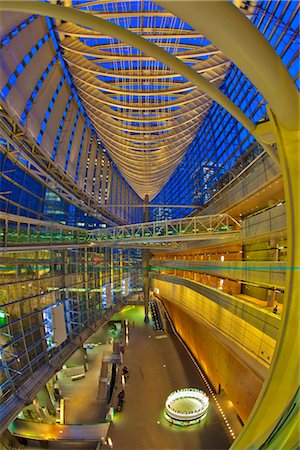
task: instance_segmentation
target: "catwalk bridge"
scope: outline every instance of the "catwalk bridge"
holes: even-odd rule
[[[106,246],[118,247],[122,246],[135,247],[171,246],[176,247],[180,241],[199,240],[222,239],[238,238],[240,233],[240,223],[228,214],[224,214],[189,217],[177,220],[168,220],[97,229],[92,231],[76,227],[50,222],[1,213],[0,218],[0,251],[4,251],[39,249],[54,247],[64,248],[94,246],[108,247]]]
[[[220,214],[216,215],[197,216],[180,219],[151,222],[94,230],[88,237],[94,242],[100,241],[107,245],[139,245],[173,243],[189,240],[203,240],[221,238],[228,239],[229,235],[239,236],[240,223],[228,214]]]

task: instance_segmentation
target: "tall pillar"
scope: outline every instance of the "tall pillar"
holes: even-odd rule
[[[63,259],[63,280],[64,286],[66,289],[69,285],[68,274],[68,268],[69,264],[68,259],[68,250],[66,249],[62,251]],[[67,290],[65,290],[65,298],[67,298],[68,297]]]
[[[143,251],[142,249],[142,258],[143,280],[143,284],[144,302],[145,316],[144,320],[147,324],[149,321],[149,277],[148,279],[149,269],[150,252],[148,249],[144,249]],[[143,211],[143,222],[149,222],[150,220],[150,209],[146,206]],[[150,196],[146,195],[144,200],[144,204],[147,205],[149,204],[149,197]]]
[[[296,448],[299,440],[299,425],[297,413],[295,406],[299,383],[299,373],[300,330],[299,325],[300,273],[298,269],[300,265],[300,236],[298,231],[300,227],[299,203],[300,151],[299,153],[300,130],[293,131],[286,129],[269,108],[271,121],[276,137],[276,141],[279,152],[286,197],[287,225],[288,254],[285,289],[280,329],[272,362],[260,394],[243,431],[233,445],[233,449],[250,448]],[[272,443],[266,443],[271,435]],[[285,418],[283,423],[281,418]]]
[[[266,306],[269,307],[273,307],[275,303],[275,296],[276,294],[274,289],[268,289],[267,296],[267,302]]]
[[[83,251],[84,259],[84,271],[83,276],[84,280],[85,298],[86,307],[87,317],[87,321],[88,325],[91,325],[90,312],[90,303],[89,298],[88,281],[88,252],[86,246]]]
[[[276,238],[271,237],[270,242],[269,240],[270,254],[270,261],[278,261],[279,259],[279,258],[278,239]]]

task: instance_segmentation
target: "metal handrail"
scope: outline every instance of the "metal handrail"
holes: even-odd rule
[[[78,227],[74,227],[53,222],[24,217],[12,214],[8,214],[1,212],[0,215],[0,246],[5,247],[10,246],[15,244],[19,245],[24,243],[29,244],[31,243],[48,245],[69,242],[84,243],[88,242],[89,231]]]
[[[17,244],[32,243],[37,244],[78,243],[89,244],[94,241],[101,241],[102,246],[105,241],[113,242],[128,241],[132,240],[136,242],[147,242],[163,240],[165,242],[203,236],[211,237],[221,233],[230,233],[239,231],[241,226],[239,222],[227,213],[189,217],[178,219],[133,224],[94,230],[92,231],[76,227],[10,214],[0,213],[0,236],[4,247],[17,243]]]
[[[224,214],[218,214],[201,216],[187,217],[180,219],[176,219],[160,221],[148,222],[94,230],[89,233],[89,239],[92,241],[99,240],[103,241],[108,240],[126,240],[130,239],[139,240],[148,240],[171,236],[195,236],[203,234],[210,234],[214,233],[236,231],[240,229],[241,225],[237,220],[225,212]]]

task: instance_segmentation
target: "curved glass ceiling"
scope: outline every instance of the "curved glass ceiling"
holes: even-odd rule
[[[71,23],[63,22],[56,25],[64,57],[67,62],[80,98],[100,138],[121,172],[142,199],[148,194],[151,200],[161,189],[170,177],[193,140],[212,101],[207,95],[195,88],[192,84],[160,62],[134,48],[111,37]],[[203,36],[196,32],[187,24],[148,0],[128,1],[86,1],[74,0],[72,6],[105,19],[142,36],[171,53],[203,75],[210,82],[220,87],[229,66],[229,62],[220,51]]]

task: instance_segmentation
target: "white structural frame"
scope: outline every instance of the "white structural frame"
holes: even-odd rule
[[[104,228],[91,231],[88,238],[91,241],[117,241],[119,245],[121,240],[127,242],[130,241],[137,242],[144,241],[148,242],[155,241],[164,241],[194,239],[215,239],[223,236],[228,238],[230,234],[238,234],[242,224],[228,214],[220,214],[200,216],[189,217],[181,219],[176,219],[143,223],[128,225],[117,227]]]

